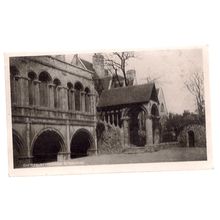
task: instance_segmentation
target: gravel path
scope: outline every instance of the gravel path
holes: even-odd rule
[[[62,162],[56,162],[48,163],[47,166],[74,165],[87,165],[110,164],[115,164],[138,163],[143,163],[162,162],[166,162],[189,161],[194,161],[205,160],[207,159],[206,148],[169,148],[171,149],[166,149],[155,152],[150,153],[146,153],[128,154],[127,153],[103,155],[98,155],[83,157],[69,160]]]

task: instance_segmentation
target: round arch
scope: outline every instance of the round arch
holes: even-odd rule
[[[21,166],[21,164],[19,160],[19,157],[22,156],[22,153],[24,145],[23,139],[21,137],[14,129],[12,133],[13,149],[13,158],[14,168],[17,168]]]
[[[33,162],[36,163],[44,163],[48,162],[57,161],[57,157],[59,152],[64,152],[65,150],[65,144],[64,139],[62,135],[58,130],[50,128],[46,128],[46,129],[41,130],[35,137],[32,142],[31,147],[31,151],[33,158]]]
[[[11,65],[13,66],[10,66],[10,75],[13,77],[17,75],[20,75],[20,73],[18,69],[15,65]]]
[[[153,104],[151,108],[151,115],[154,116],[159,116],[159,112],[158,108],[156,104]]]
[[[78,129],[73,135],[71,139],[70,149],[71,151],[71,158],[74,158],[86,156],[88,155],[88,150],[94,147],[94,139],[90,132],[86,129],[82,128],[83,129]]]
[[[130,108],[126,108],[122,113],[122,119],[124,117],[128,117],[130,112],[131,112],[138,108],[142,110],[147,116],[148,114],[148,112],[145,106],[143,105],[139,105],[137,106],[138,105],[135,106]]]
[[[145,146],[146,144],[146,122],[147,112],[146,108],[142,105],[140,105],[129,109],[129,111],[127,111],[127,115],[129,118],[129,129],[130,139],[130,143],[135,146]]]
[[[84,90],[84,88],[81,82],[80,81],[76,81],[78,82],[75,82],[74,87],[74,89],[82,91]]]
[[[38,77],[39,81],[44,82],[48,82],[46,83],[52,82],[52,78],[48,72],[44,71],[42,71],[39,75]]]

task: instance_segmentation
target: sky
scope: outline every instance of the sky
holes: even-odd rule
[[[136,70],[137,83],[140,84],[147,83],[147,78],[156,79],[156,87],[162,88],[165,98],[168,111],[173,113],[177,113],[181,114],[185,110],[192,112],[194,112],[196,108],[194,98],[190,92],[189,92],[184,84],[184,82],[188,80],[191,74],[195,72],[203,73],[203,56],[202,49],[182,49],[180,50],[174,49],[172,50],[158,50],[136,51],[135,54],[135,58],[133,58],[128,61],[127,70],[132,69]],[[92,62],[92,54],[79,54],[80,57]],[[67,61],[71,59],[71,58],[67,56]]]

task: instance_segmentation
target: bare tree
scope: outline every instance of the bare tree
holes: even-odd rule
[[[205,108],[204,91],[204,81],[203,74],[196,72],[190,76],[189,80],[185,81],[185,83],[184,83],[189,92],[194,96],[197,108],[197,113],[198,111],[199,116],[203,116],[205,112]]]
[[[122,73],[124,78],[125,86],[128,86],[129,83],[126,74],[126,68],[128,64],[128,60],[135,57],[134,54],[135,53],[130,51],[128,52],[113,52],[112,54],[108,55],[105,56],[105,64],[108,69],[116,78],[119,84],[119,86],[122,86],[122,84],[119,78],[119,73]]]

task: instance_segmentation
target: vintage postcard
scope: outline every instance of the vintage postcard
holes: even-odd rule
[[[69,174],[111,172],[119,172],[163,170],[204,169],[211,168],[212,156],[211,152],[208,65],[208,58],[207,47],[134,51],[100,52],[84,54],[75,53],[69,54],[5,54],[7,101],[8,137],[9,173],[13,176],[26,175]]]

